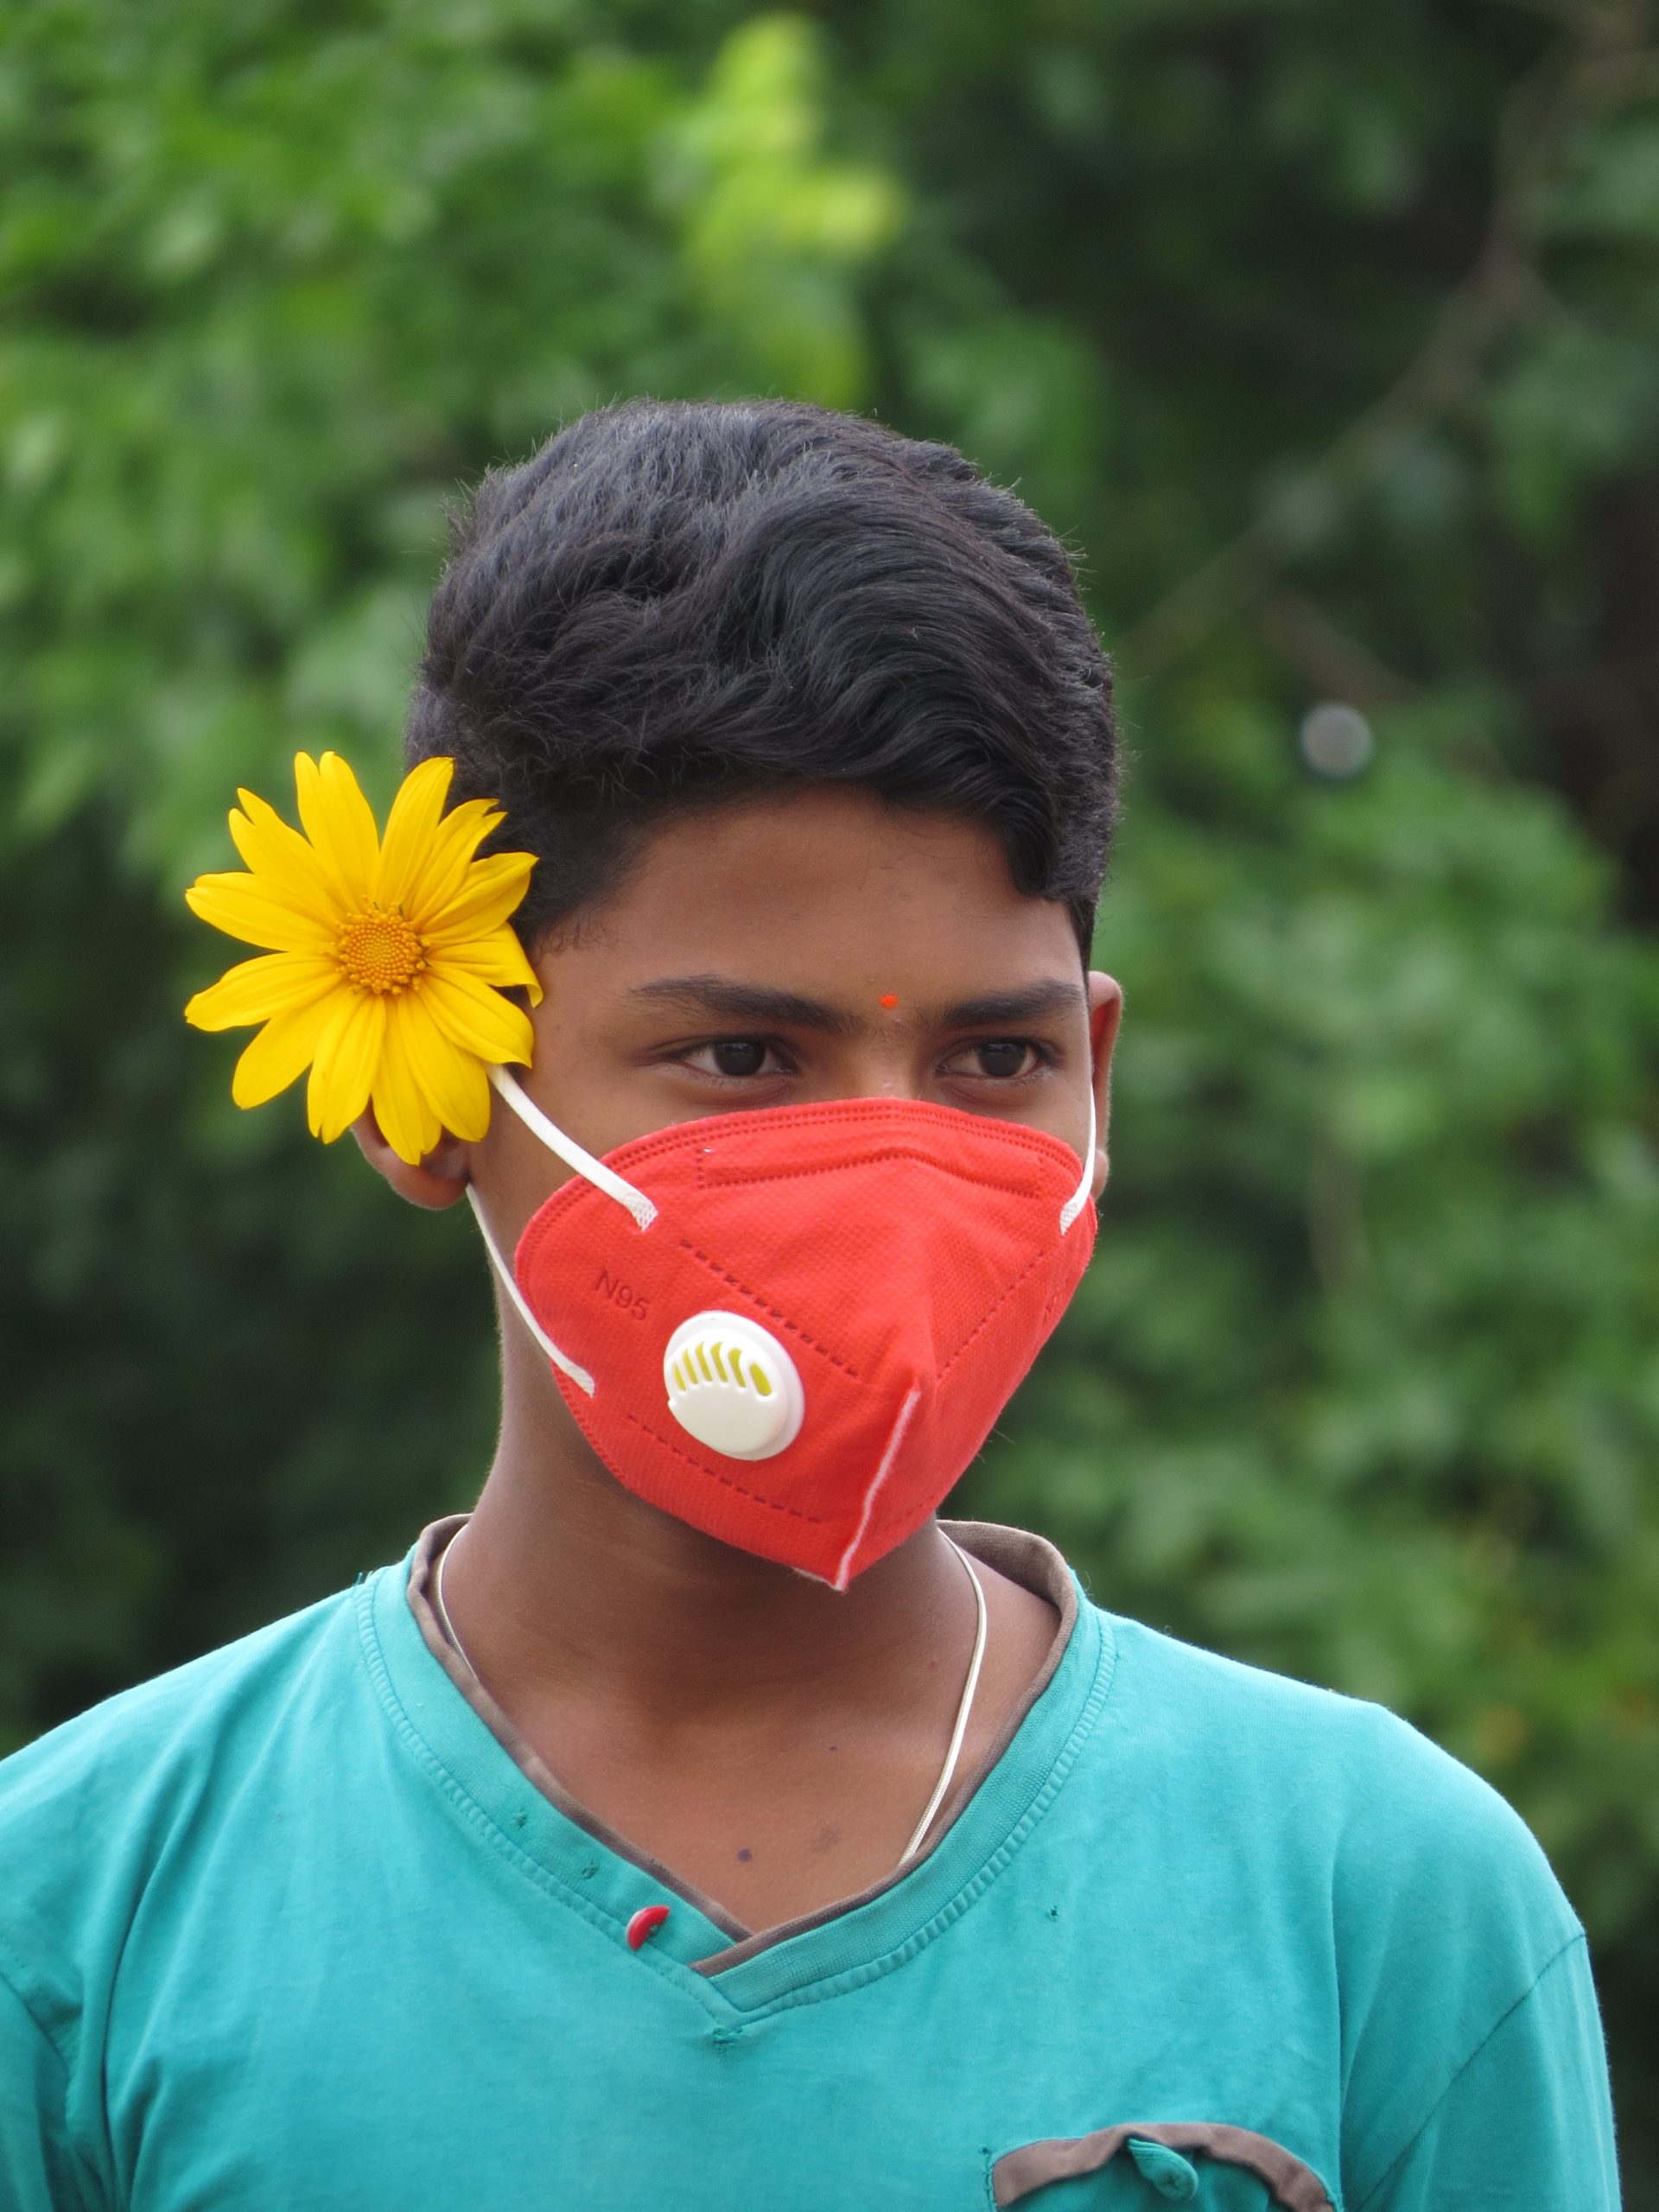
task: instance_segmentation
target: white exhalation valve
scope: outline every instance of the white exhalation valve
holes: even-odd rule
[[[696,1440],[725,1457],[759,1461],[783,1451],[798,1434],[804,1415],[804,1395],[799,1375],[789,1354],[766,1329],[745,1316],[718,1309],[702,1312],[680,1324],[671,1337],[663,1359],[669,1408],[677,1422]]]

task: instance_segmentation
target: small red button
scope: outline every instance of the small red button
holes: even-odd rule
[[[626,1940],[630,1948],[636,1951],[670,1918],[671,1907],[658,1904],[641,1908],[632,1916],[626,1925]]]

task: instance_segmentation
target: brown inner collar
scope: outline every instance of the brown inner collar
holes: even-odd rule
[[[407,1599],[425,1643],[454,1686],[528,1779],[563,1815],[606,1847],[690,1904],[732,1939],[729,1947],[697,1964],[702,1974],[720,1973],[776,1944],[866,1904],[922,1865],[936,1848],[1007,1749],[1019,1728],[1050,1681],[1071,1636],[1077,1611],[1075,1586],[1058,1551],[1040,1536],[993,1523],[954,1521],[941,1525],[969,1554],[1046,1600],[1059,1616],[1056,1633],[1027,1693],[956,1797],[954,1808],[916,1858],[874,1885],[806,1916],[759,1931],[746,1929],[722,1906],[621,1835],[566,1790],[475,1675],[443,1631],[432,1599],[437,1559],[468,1517],[457,1514],[424,1528],[414,1548],[407,1583]]]

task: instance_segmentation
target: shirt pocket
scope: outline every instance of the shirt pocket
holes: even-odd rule
[[[1129,2123],[1115,2125],[1077,2138],[1049,2139],[1020,2145],[995,2158],[990,2172],[992,2202],[998,2209],[1018,2206],[1021,2212],[1162,2212],[1169,2205],[1191,2205],[1195,2212],[1337,2212],[1334,2198],[1313,2170],[1272,2139],[1248,2129],[1217,2122]]]

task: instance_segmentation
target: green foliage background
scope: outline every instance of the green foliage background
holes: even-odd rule
[[[786,16],[719,0],[13,1],[0,10],[0,1208],[7,1414],[0,1454],[0,1739],[16,1743],[95,1697],[334,1587],[474,1490],[490,1452],[493,1357],[486,1274],[464,1223],[406,1214],[347,1155],[309,1145],[295,1101],[242,1118],[227,1099],[233,1043],[187,1035],[178,1009],[223,953],[181,914],[181,884],[231,859],[222,817],[238,780],[285,802],[295,747],[336,744],[388,795],[410,664],[456,486],[610,395],[799,392],[954,441],[1069,533],[1119,669],[1133,772],[1099,948],[1129,997],[1103,1251],[1074,1313],[968,1487],[971,1506],[1056,1535],[1106,1602],[1226,1649],[1392,1703],[1488,1774],[1533,1821],[1593,1934],[1615,2050],[1631,2204],[1659,2204],[1659,42],[1649,7],[1616,0],[845,0]],[[1303,715],[1334,698],[1369,717],[1376,753],[1357,774],[1322,779],[1298,751]]]

